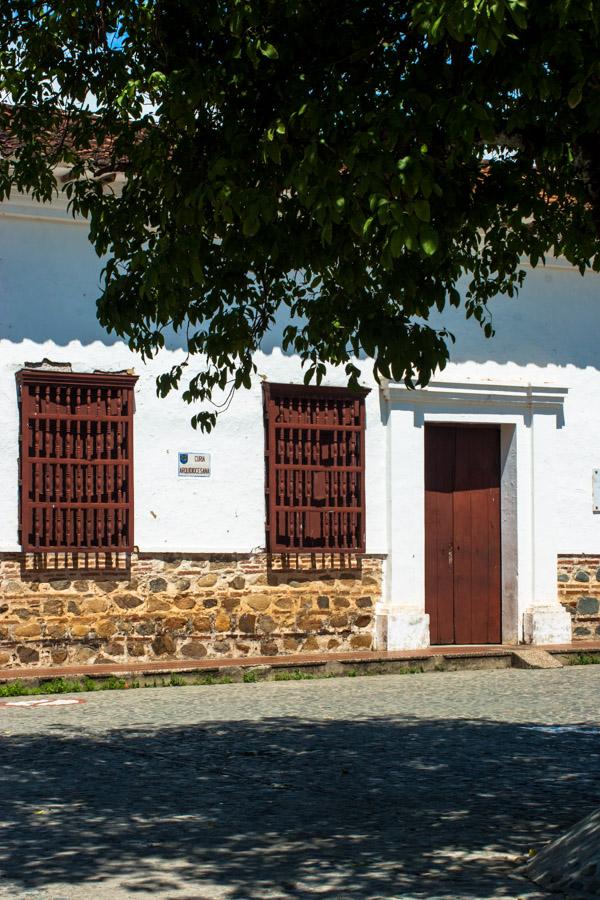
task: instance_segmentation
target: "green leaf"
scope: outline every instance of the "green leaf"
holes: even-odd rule
[[[424,222],[430,222],[430,207],[429,202],[425,199],[417,199],[414,203],[414,207],[417,218]]]
[[[392,234],[390,243],[391,247],[392,256],[396,258],[402,254],[404,247],[404,238],[402,232],[399,228],[395,228]]]
[[[362,227],[362,233],[363,237],[367,238],[371,232],[374,221],[374,217],[372,216],[366,219]]]
[[[260,42],[260,50],[261,54],[271,60],[279,58],[279,54],[277,50],[271,43],[265,42]]]
[[[567,98],[567,101],[569,108],[573,109],[577,107],[580,103],[582,99],[583,82],[578,83],[578,84],[571,88]]]
[[[427,256],[432,256],[437,252],[439,244],[439,237],[436,231],[431,226],[424,226],[420,231],[420,241],[422,249]]]

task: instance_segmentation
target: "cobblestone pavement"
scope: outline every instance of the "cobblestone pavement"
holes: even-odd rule
[[[600,665],[548,671],[505,670],[105,692],[85,695],[84,705],[41,708],[0,708],[0,897],[69,900],[272,898],[492,898],[547,897],[517,873],[517,858],[565,830],[599,804]],[[575,727],[554,730],[556,723]]]

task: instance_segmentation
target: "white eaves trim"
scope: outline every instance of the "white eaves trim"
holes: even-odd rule
[[[453,382],[433,381],[425,388],[408,389],[404,384],[382,379],[380,389],[385,399],[389,401],[397,400],[417,406],[431,404],[451,407],[455,405],[464,406],[466,402],[471,406],[491,407],[495,406],[524,408],[529,410],[538,409],[562,409],[569,388],[551,385],[511,384],[484,382]]]

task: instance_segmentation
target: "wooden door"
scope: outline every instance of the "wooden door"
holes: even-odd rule
[[[431,644],[480,644],[501,642],[501,547],[500,524],[500,430],[492,427],[428,426],[425,430],[425,577],[426,611],[430,614]]]

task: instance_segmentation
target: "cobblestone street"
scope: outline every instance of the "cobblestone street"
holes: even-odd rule
[[[559,834],[599,804],[600,665],[545,671],[506,670],[138,690],[81,694],[85,704],[50,708],[0,707],[1,759],[0,896],[52,900],[139,898],[297,898],[509,898],[545,896],[517,873],[517,858]],[[539,726],[558,724],[577,726],[556,730]]]

